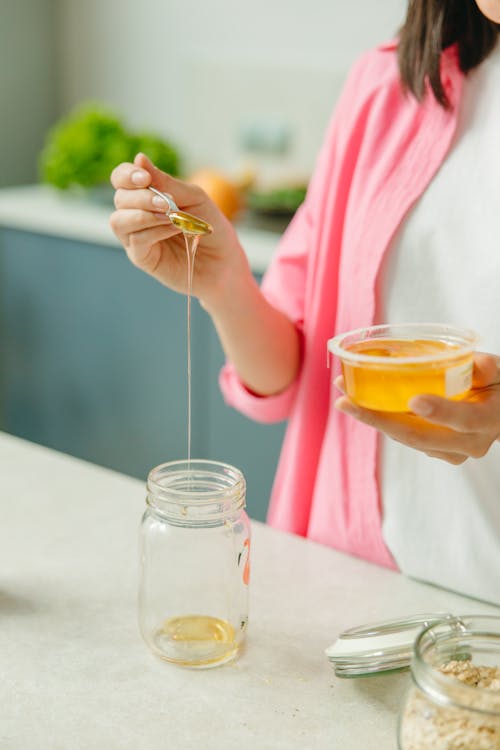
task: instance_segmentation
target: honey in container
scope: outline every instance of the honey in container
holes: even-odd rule
[[[409,412],[408,402],[414,395],[431,394],[453,399],[462,399],[468,392],[472,384],[473,352],[478,338],[472,331],[439,324],[403,324],[373,326],[339,335],[327,342],[329,351],[340,358],[347,396],[362,407],[380,411],[397,412]]]

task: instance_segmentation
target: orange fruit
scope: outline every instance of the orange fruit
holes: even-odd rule
[[[198,170],[189,177],[188,182],[195,184],[202,188],[224,214],[228,219],[232,219],[242,207],[242,197],[241,192],[237,185],[233,181],[223,174],[215,170],[207,168]]]

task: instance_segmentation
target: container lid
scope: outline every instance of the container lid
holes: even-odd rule
[[[384,365],[388,364],[399,367],[400,365],[445,362],[467,355],[477,348],[479,337],[474,331],[437,323],[407,323],[405,324],[386,324],[360,328],[339,334],[328,340],[327,347],[328,351],[345,361],[358,364]],[[397,357],[390,353],[376,355],[373,351],[369,354],[352,348],[353,346],[368,342],[375,347],[388,339],[401,342],[408,341],[413,343],[417,341],[438,342],[449,345],[440,351],[433,348],[429,350],[424,350],[420,353],[405,354],[400,351]]]
[[[341,633],[336,642],[326,649],[325,653],[335,670],[336,675],[340,677],[355,677],[408,668],[412,659],[414,642],[418,634],[425,628],[433,624],[454,618],[452,614],[444,613],[422,613],[398,619],[352,628]]]

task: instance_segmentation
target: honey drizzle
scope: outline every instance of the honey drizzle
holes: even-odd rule
[[[187,450],[188,472],[190,468],[191,452],[191,432],[192,410],[192,390],[191,385],[192,373],[191,350],[191,312],[192,286],[196,251],[199,242],[200,234],[196,234],[184,231],[183,234],[186,246],[187,260],[187,413]]]

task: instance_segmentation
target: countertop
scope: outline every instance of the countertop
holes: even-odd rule
[[[152,656],[139,636],[136,622],[137,530],[144,506],[144,483],[0,433],[0,674],[0,749],[5,750],[171,750],[290,750],[395,749],[398,706],[409,678],[407,673],[351,680],[336,679],[323,651],[345,627],[419,611],[494,612],[492,607],[407,579],[400,574],[373,566],[309,541],[253,523],[252,576],[248,646],[234,664],[196,672],[167,664]]]
[[[109,226],[109,216],[113,209],[104,205],[100,205],[71,192],[65,193],[43,185],[29,185],[0,189],[0,226],[98,244],[120,248],[119,243]],[[264,273],[280,238],[280,233],[246,226],[236,226],[237,233],[248,257],[252,270],[256,273]]]

